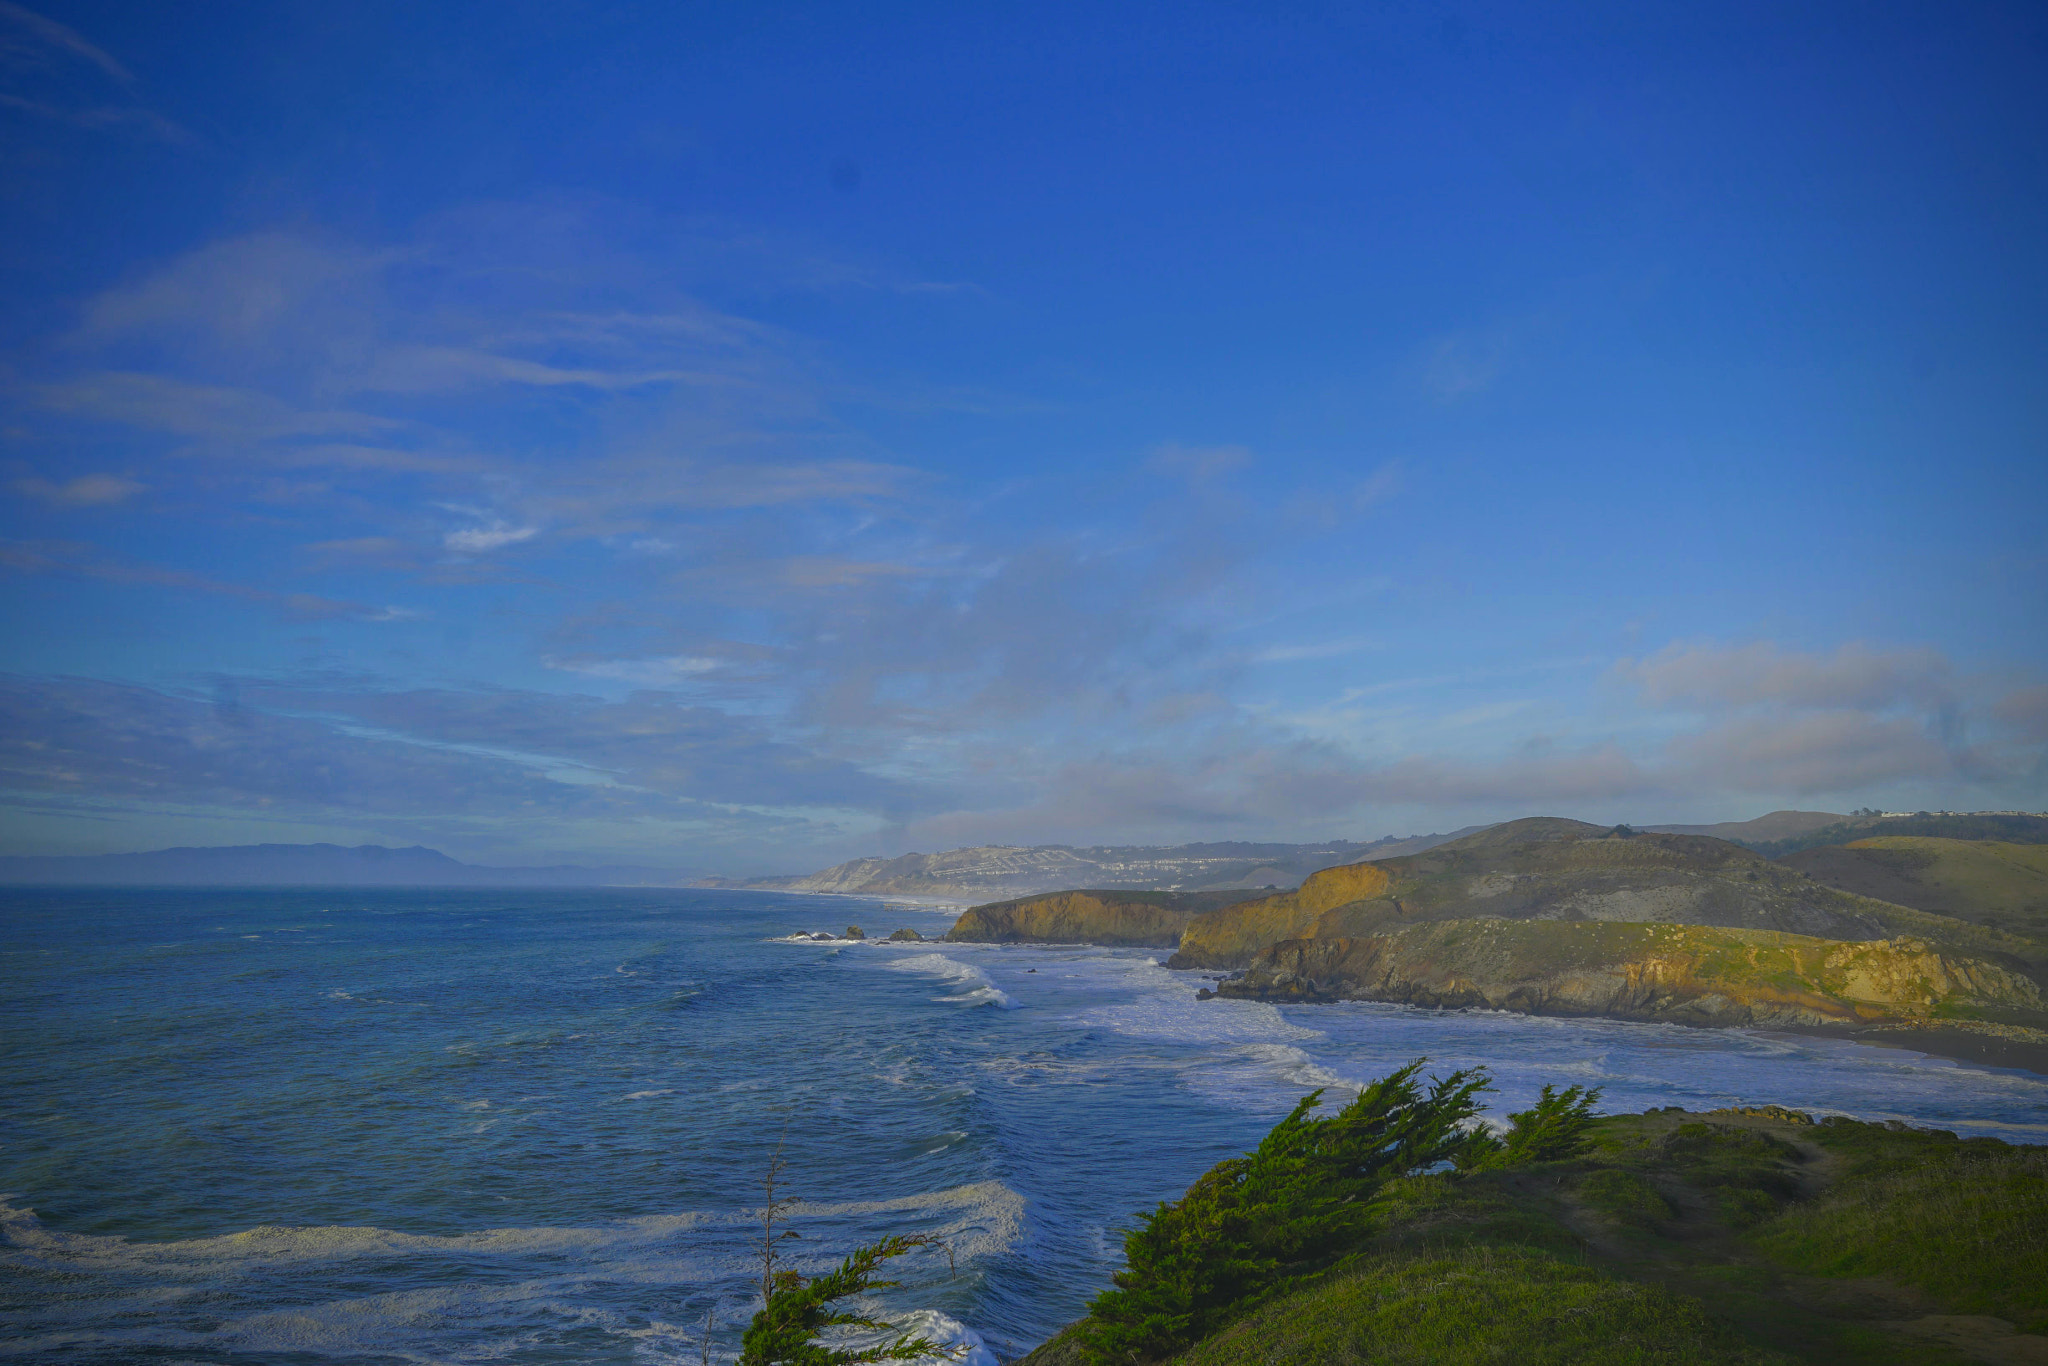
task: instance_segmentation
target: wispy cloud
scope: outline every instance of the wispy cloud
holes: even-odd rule
[[[481,554],[531,539],[539,533],[539,527],[515,527],[500,521],[494,521],[485,526],[459,529],[445,534],[444,543],[448,549],[463,554]]]
[[[625,682],[644,688],[671,688],[718,670],[725,663],[720,659],[708,656],[673,655],[662,657],[635,659],[615,659],[545,656],[542,662],[549,668],[595,678]]]
[[[37,477],[24,477],[13,482],[16,491],[26,496],[60,506],[75,507],[102,506],[123,502],[144,491],[147,486],[137,481],[109,474],[85,474],[60,482]]]
[[[135,100],[141,84],[124,64],[74,29],[27,8],[0,0],[0,75],[18,87],[30,81],[40,88],[34,96],[18,90],[0,91],[0,106],[41,119],[87,129],[130,129],[170,145],[185,145],[196,141],[189,130]],[[124,103],[106,103],[108,92]],[[81,90],[74,74],[93,90]]]
[[[1437,338],[1426,347],[1419,365],[1420,383],[1425,393],[1438,402],[1449,404],[1477,395],[1492,387],[1506,364],[1506,343],[1503,337],[1462,333]]]
[[[1370,637],[1349,637],[1317,643],[1287,646],[1275,646],[1258,650],[1247,656],[1250,662],[1258,664],[1295,663],[1344,657],[1381,647],[1384,643]]]
[[[60,542],[0,541],[0,568],[26,575],[50,575],[230,598],[272,607],[289,617],[306,620],[347,618],[371,623],[416,618],[420,613],[403,607],[369,605],[310,594],[268,590],[169,567],[140,563],[108,555],[91,546]]]
[[[121,86],[134,86],[135,78],[119,61],[71,28],[18,5],[0,0],[0,20],[11,26],[20,34],[45,47],[65,54],[96,67],[106,76]]]
[[[1734,646],[1676,644],[1651,657],[1619,665],[1620,675],[1640,686],[1647,698],[1656,704],[1718,710],[1755,706],[1884,708],[1897,705],[1938,706],[1953,698],[1952,671],[1946,660],[1933,650],[1879,650],[1860,644],[1843,645],[1830,654],[1786,650],[1768,641]]]
[[[266,457],[281,444],[302,437],[363,436],[393,432],[408,425],[401,421],[356,411],[302,407],[258,389],[195,383],[147,372],[98,371],[61,382],[38,386],[32,391],[45,409],[102,422],[118,423],[214,443],[225,452]]]

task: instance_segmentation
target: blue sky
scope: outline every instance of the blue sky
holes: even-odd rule
[[[934,5],[0,4],[1,431],[0,851],[85,852],[256,840],[427,843],[482,862],[605,860],[743,873],[972,843],[1368,838],[1538,813],[1645,822],[1742,818],[1775,808],[2048,806],[2048,13],[2035,6]]]

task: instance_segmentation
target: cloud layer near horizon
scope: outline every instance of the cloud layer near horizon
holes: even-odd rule
[[[1400,16],[1222,14],[1168,34],[1111,5],[1085,51],[1038,47],[1038,21],[871,18],[774,32],[775,59],[696,11],[620,15],[602,40],[492,13],[473,62],[426,81],[414,19],[478,14],[458,4],[253,31],[225,10],[167,28],[141,11],[99,32],[0,4],[0,114],[27,150],[0,166],[25,216],[0,332],[1,848],[29,853],[290,836],[429,843],[491,862],[618,859],[730,872],[961,843],[1371,837],[1548,811],[1600,819],[1711,821],[1782,805],[2048,805],[2048,654],[2039,545],[2038,253],[1985,249],[1980,224],[2032,222],[2033,201],[1990,204],[1919,131],[1974,110],[1932,72],[1907,108],[1864,99],[1856,132],[1815,123],[1802,91],[1847,89],[1804,27],[1757,23],[1736,52],[1691,18],[1625,36],[1585,17],[1485,15],[1469,45]],[[1923,61],[1928,34],[1873,19],[1855,61]],[[612,73],[600,97],[551,80],[563,65]],[[1075,77],[1098,50],[1135,85]],[[1764,50],[1789,74],[1761,92],[1749,75]],[[289,91],[255,77],[300,50]],[[821,128],[873,153],[820,153]]]
[[[643,857],[662,851],[702,868],[788,863],[794,848],[828,854],[887,846],[1224,838],[1277,831],[1319,836],[1361,831],[1391,808],[1477,814],[1551,811],[1661,818],[1709,793],[1811,804],[1906,786],[2031,792],[2048,758],[2036,720],[2039,686],[1971,697],[1936,655],[1848,647],[1829,656],[1795,655],[1769,647],[1686,645],[1613,670],[1638,688],[1635,706],[1676,728],[1637,754],[1613,742],[1567,748],[1533,742],[1508,755],[1460,759],[1414,754],[1375,759],[1234,715],[1205,716],[1080,761],[1055,755],[962,780],[952,764],[921,774],[835,752],[832,728],[813,728],[809,744],[774,738],[776,726],[652,689],[617,698],[496,688],[384,690],[343,684],[218,679],[210,698],[85,679],[0,676],[0,787],[18,802],[249,816],[390,832],[431,828],[467,849],[507,847],[507,832],[530,831],[555,848],[559,832],[610,823],[639,832],[612,845]],[[1058,721],[1053,707],[1019,719]],[[1669,711],[1674,695],[1700,711]]]
[[[1918,789],[2015,800],[2041,789],[2037,683],[1968,678],[1935,649],[1678,642],[1643,658],[1564,663],[1599,712],[1539,695],[1506,701],[1488,674],[1365,684],[1308,709],[1259,703],[1262,670],[1365,662],[1384,647],[1370,635],[1259,647],[1245,639],[1285,581],[1400,506],[1400,466],[1369,467],[1335,502],[1272,497],[1248,450],[1161,445],[1118,473],[1063,482],[1084,515],[1046,518],[1042,490],[1016,486],[971,499],[932,474],[865,450],[832,395],[845,388],[798,339],[672,293],[655,313],[604,300],[607,276],[644,282],[650,268],[626,249],[566,287],[548,264],[588,227],[567,211],[458,216],[418,242],[377,252],[273,232],[213,244],[93,300],[17,397],[54,430],[130,432],[128,472],[23,477],[23,493],[74,513],[203,517],[258,552],[384,605],[193,572],[78,543],[17,541],[3,550],[15,572],[224,598],[304,622],[409,623],[432,632],[466,592],[520,636],[559,685],[408,685],[391,676],[226,675],[170,686],[16,675],[6,686],[7,786],[20,797],[265,817],[379,832],[434,828],[466,850],[567,843],[726,868],[914,845],[1356,834],[1395,820],[1452,824],[1539,809],[1661,818],[1777,801],[1854,803]],[[512,413],[589,450],[492,447]],[[1318,591],[1377,595],[1368,560]],[[1417,702],[1478,684],[1492,700],[1453,710]],[[511,269],[542,282],[499,293],[475,283]],[[488,425],[448,405],[490,394]]]

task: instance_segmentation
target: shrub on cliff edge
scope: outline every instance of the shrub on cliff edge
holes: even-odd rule
[[[859,1314],[832,1309],[832,1302],[871,1289],[889,1288],[899,1283],[876,1279],[881,1262],[936,1242],[935,1238],[916,1236],[894,1236],[854,1251],[834,1270],[809,1281],[793,1270],[773,1271],[765,1306],[756,1314],[744,1336],[739,1366],[857,1366],[942,1353],[942,1349],[930,1340],[905,1334],[885,1343],[859,1351],[831,1348],[813,1341],[824,1328],[839,1326],[894,1330],[893,1324]]]
[[[1311,1093],[1248,1155],[1217,1164],[1180,1199],[1143,1214],[1125,1237],[1126,1269],[1113,1276],[1115,1287],[1096,1297],[1081,1331],[1092,1361],[1118,1366],[1161,1360],[1204,1338],[1230,1319],[1324,1270],[1359,1241],[1367,1229],[1366,1203],[1385,1181],[1444,1163],[1467,1167],[1500,1144],[1466,1125],[1481,1109],[1476,1097],[1491,1086],[1484,1069],[1461,1070],[1429,1081],[1426,1093],[1416,1079],[1424,1058],[1370,1085],[1333,1117],[1310,1118],[1323,1092]]]
[[[1595,1118],[1591,1109],[1602,1093],[1600,1088],[1588,1089],[1575,1085],[1560,1092],[1545,1084],[1536,1103],[1529,1110],[1509,1113],[1510,1127],[1504,1139],[1475,1144],[1469,1151],[1476,1160],[1470,1165],[1480,1168],[1514,1167],[1536,1162],[1562,1161],[1582,1154],[1589,1145],[1590,1131]]]

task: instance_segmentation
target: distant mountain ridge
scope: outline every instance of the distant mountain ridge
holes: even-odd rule
[[[1648,832],[1706,836],[1730,841],[1752,847],[1762,844],[1806,837],[1849,821],[1851,817],[1840,813],[1780,810],[1750,820],[1700,825],[1666,824],[1640,827]]]
[[[181,847],[146,852],[106,855],[0,857],[0,885],[275,886],[549,886],[676,885],[680,875],[652,868],[559,866],[522,868],[465,864],[429,847],[342,846],[331,844],[262,844],[245,846]]]
[[[1781,858],[1805,849],[1849,844],[1872,837],[1915,837],[2031,844],[2048,843],[2048,815],[2017,811],[1941,812],[1885,815],[1866,812],[1845,818],[1836,824],[1781,838],[1741,842],[1770,857]]]
[[[993,901],[1077,888],[1188,891],[1294,885],[1320,869],[1341,864],[1418,852],[1483,827],[1472,827],[1447,834],[1387,838],[1367,843],[1340,841],[1317,844],[1217,842],[1170,846],[986,846],[889,858],[858,858],[808,875],[735,880],[709,879],[698,885],[858,895],[917,895]]]

